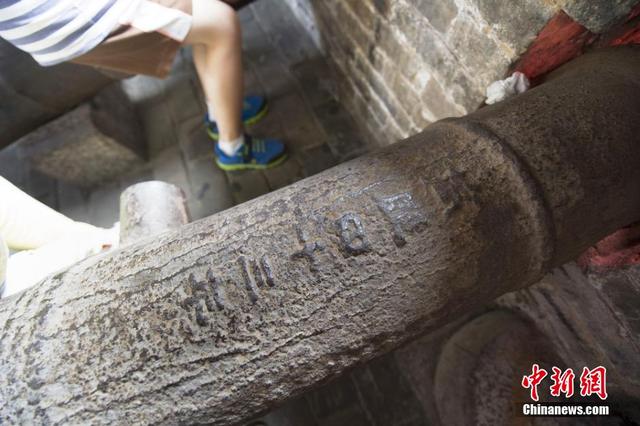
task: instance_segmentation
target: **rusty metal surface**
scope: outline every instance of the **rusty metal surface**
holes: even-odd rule
[[[579,255],[580,251],[612,230],[639,218],[640,205],[640,85],[640,52],[632,47],[589,55],[551,81],[524,95],[461,119],[439,122],[413,138],[162,236],[141,241],[116,253],[87,260],[25,292],[0,302],[0,399],[0,417],[8,422],[93,423],[236,423],[410,339],[438,327],[508,291],[535,283],[551,268]]]
[[[559,265],[575,258],[576,254],[593,243],[592,236],[598,233],[602,238],[621,227],[612,218],[623,218],[621,222],[627,225],[638,219],[640,202],[635,180],[639,165],[631,160],[637,157],[639,132],[635,124],[639,118],[639,100],[633,89],[640,84],[638,46],[628,46],[624,48],[601,51],[586,55],[550,74],[547,84],[523,94],[516,100],[485,109],[469,117],[469,121],[480,124],[507,142],[517,156],[526,160],[530,175],[542,192],[552,218],[556,248],[553,263]]]

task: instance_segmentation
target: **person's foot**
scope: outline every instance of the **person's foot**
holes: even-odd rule
[[[243,101],[242,121],[245,126],[250,126],[256,123],[266,115],[268,111],[268,104],[266,98],[261,96],[246,96]],[[217,123],[210,120],[208,114],[204,117],[208,135],[215,141],[219,140],[219,133]]]
[[[234,171],[254,169],[265,169],[279,165],[286,159],[285,145],[281,141],[274,139],[261,139],[246,135],[244,144],[238,150],[235,155],[231,156],[221,150],[217,142],[215,146],[216,163],[222,170],[229,171]]]

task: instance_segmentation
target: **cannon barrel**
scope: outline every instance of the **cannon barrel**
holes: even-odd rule
[[[0,401],[0,418],[7,423],[192,423],[235,424],[419,335],[432,330],[503,294],[535,283],[552,268],[576,257],[581,251],[611,231],[640,218],[640,48],[625,47],[588,54],[555,72],[547,82],[520,96],[464,117],[437,122],[420,134],[234,208],[99,257],[90,258],[24,292],[0,303]]]

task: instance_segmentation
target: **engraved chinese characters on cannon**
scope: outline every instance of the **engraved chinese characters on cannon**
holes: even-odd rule
[[[408,233],[421,231],[428,224],[426,216],[420,207],[415,202],[410,192],[392,195],[378,200],[378,206],[389,220],[393,226],[393,241],[397,247],[404,247],[407,243],[406,237]]]
[[[341,248],[343,252],[349,255],[358,255],[366,253],[370,251],[371,247],[367,237],[363,223],[359,216],[354,213],[346,213],[336,221],[336,224],[341,243]]]
[[[189,276],[187,288],[190,294],[182,302],[182,307],[189,312],[193,313],[195,321],[198,325],[203,327],[209,325],[208,314],[215,312],[233,308],[225,288],[228,282],[215,274],[212,268],[208,268],[205,275],[204,279],[197,279],[193,272]],[[241,273],[242,283],[238,288],[242,290],[241,294],[245,294],[247,299],[253,304],[258,303],[261,289],[268,289],[276,286],[276,282],[273,267],[268,257],[264,255],[258,259],[252,258],[243,254],[238,256],[237,263]]]

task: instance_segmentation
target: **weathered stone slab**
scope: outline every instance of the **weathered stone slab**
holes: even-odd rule
[[[638,4],[638,0],[561,0],[560,3],[565,12],[574,19],[579,22],[591,31],[597,33],[601,33],[608,29],[626,16],[634,6]]]
[[[67,111],[92,96],[114,79],[88,67],[72,64],[64,64],[45,68],[41,67],[28,55],[18,50],[5,41],[0,40],[0,96],[2,103],[0,110],[0,148],[8,145],[27,133],[35,127],[41,125]]]
[[[327,144],[321,146],[308,149],[300,154],[300,158],[305,176],[311,176],[336,165],[339,163],[331,151],[331,150]]]
[[[352,425],[357,426],[364,426],[368,424],[367,417],[359,400],[357,390],[354,384],[350,379],[348,374],[334,381],[331,387],[320,389],[306,397],[310,408],[318,424],[322,426]]]
[[[186,164],[191,190],[191,197],[189,204],[189,209],[192,215],[193,220],[201,219],[224,210],[233,206],[234,202],[227,178],[226,173],[218,168],[212,154],[190,161]]]
[[[258,170],[248,170],[250,171],[234,172],[226,172],[231,189],[231,194],[235,203],[240,204],[267,193],[270,191],[267,179],[262,171]]]
[[[116,83],[104,90],[89,103],[85,103],[68,113],[28,134],[18,141],[32,167],[49,176],[82,187],[93,187],[112,180],[129,171],[134,167],[143,163],[146,149],[135,111]]]
[[[376,425],[398,425],[427,426],[425,415],[408,382],[402,373],[404,366],[398,365],[393,355],[385,355],[371,361],[368,365],[354,371],[351,376],[358,391],[359,396],[364,409],[367,413],[369,420]]]
[[[446,31],[451,22],[456,16],[458,12],[458,8],[453,0],[418,0],[416,2],[416,6],[427,18],[434,28],[443,33]]]
[[[268,182],[269,187],[272,191],[286,186],[294,183],[304,177],[304,172],[301,165],[294,156],[292,156],[280,166],[265,170],[263,172]]]
[[[250,425],[259,426],[263,424],[277,426],[297,426],[302,425],[317,426],[317,423],[310,409],[305,397],[300,397],[287,403],[278,409],[271,412],[262,419],[265,423],[249,423]]]
[[[518,52],[524,49],[557,11],[557,8],[548,1],[540,0],[522,0],[505,3],[501,0],[477,0],[475,2],[484,20],[494,29],[500,40],[513,48]]]

